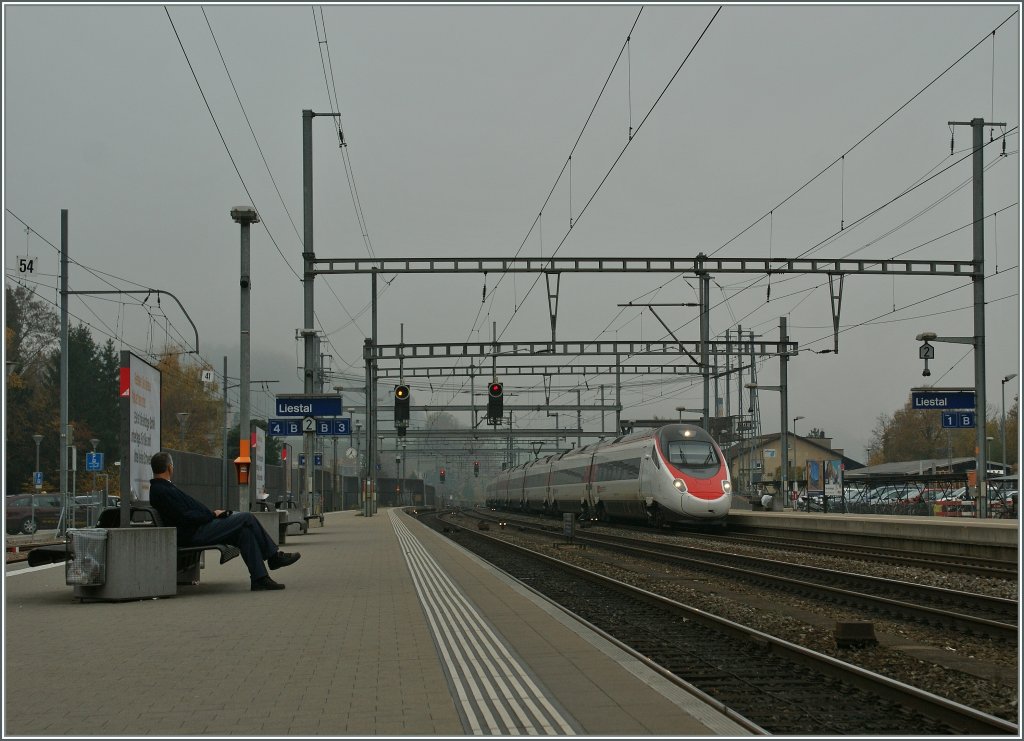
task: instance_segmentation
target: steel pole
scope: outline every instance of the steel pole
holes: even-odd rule
[[[61,241],[60,260],[60,344],[61,348],[60,359],[60,424],[59,431],[60,483],[62,511],[67,512],[68,470],[68,450],[70,443],[68,435],[69,405],[69,375],[68,302],[69,298],[68,287],[68,209],[60,209],[60,237]],[[66,520],[61,519],[61,536],[67,525]]]
[[[377,418],[378,406],[376,394],[377,380],[376,350],[378,343],[378,311],[377,288],[377,271],[375,267],[371,273],[371,332],[373,352],[370,358],[370,377],[371,385],[368,405],[374,416],[374,426],[378,431],[380,428],[379,419]],[[370,516],[377,512],[377,486],[375,480],[370,499]]]
[[[250,511],[251,488],[254,477],[252,455],[250,449],[250,361],[250,224],[244,221],[241,226],[241,274],[240,285],[241,289],[240,346],[240,413],[239,426],[240,456],[250,458],[248,484],[239,486],[239,511]]]
[[[780,372],[781,422],[780,426],[781,434],[781,444],[782,472],[781,481],[783,500],[783,509],[791,508],[788,479],[788,355],[784,351],[780,356]],[[780,343],[788,342],[786,318],[780,316]]]
[[[708,350],[708,343],[710,338],[709,319],[709,309],[710,277],[708,273],[702,272],[699,277],[700,281],[700,312],[701,360],[703,383],[703,399],[702,426],[706,432],[710,432],[709,418],[710,414],[710,360]]]
[[[737,432],[739,432],[739,423],[744,422],[743,397],[743,364],[742,355],[739,355],[737,365],[737,403],[738,407],[737,412],[738,421],[737,428]],[[741,485],[744,484],[743,473],[743,452],[749,451],[748,442],[745,433],[742,437],[743,441],[736,459],[740,469],[740,477]],[[744,492],[749,493],[750,487],[749,455],[748,453],[747,475],[743,488]],[[737,327],[737,337],[740,344],[743,341],[741,324]]]
[[[976,118],[971,121],[973,137],[973,261],[975,265],[975,275],[972,279],[974,302],[974,340],[975,380],[977,407],[977,518],[986,518],[988,509],[987,486],[987,420],[985,359],[984,251],[983,142],[983,130],[985,122],[982,118]]]
[[[312,120],[315,114],[309,109],[303,109],[302,114],[303,187],[304,205],[303,276],[304,310],[303,323],[304,347],[304,392],[308,395],[313,394],[317,360],[313,338],[314,328],[314,258],[313,189]],[[303,434],[306,459],[304,472],[305,482],[302,495],[302,507],[307,510],[311,505],[312,497],[314,464],[313,453],[314,433],[307,432]]]
[[[226,354],[223,358],[223,384],[222,388],[223,404],[222,452],[222,480],[220,509],[227,509],[228,491],[228,465],[229,461],[228,444],[228,402],[227,393],[228,391],[227,358]]]

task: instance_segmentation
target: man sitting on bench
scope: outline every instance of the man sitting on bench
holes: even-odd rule
[[[226,544],[238,547],[250,573],[252,591],[285,589],[285,585],[275,582],[267,573],[266,566],[273,570],[292,564],[299,559],[301,554],[282,552],[252,513],[210,509],[181,490],[172,483],[173,461],[169,452],[159,452],[150,459],[154,477],[150,483],[150,503],[158,511],[166,525],[176,527],[178,547]]]

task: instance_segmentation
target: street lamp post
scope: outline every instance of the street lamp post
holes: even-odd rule
[[[1006,445],[1006,435],[1005,426],[1006,422],[1005,399],[1005,384],[1016,377],[1018,373],[1014,373],[1005,376],[1001,381],[1001,398],[1002,402],[1001,425],[1001,453],[1004,475],[1006,471],[1008,460]]]
[[[796,479],[798,464],[797,442],[799,438],[797,434],[797,421],[806,418],[802,415],[799,415],[792,418],[793,424],[793,434],[794,438],[793,449],[793,473],[794,479]]]
[[[36,445],[36,462],[34,478],[35,482],[35,488],[38,495],[42,485],[41,481],[40,462],[40,445],[43,438],[42,434],[34,434],[32,437]],[[35,523],[35,495],[31,499],[31,514],[32,522]]]
[[[675,408],[678,414],[678,422],[681,423],[682,421],[682,414],[685,410],[686,412],[686,407],[680,406]]]
[[[190,412],[177,412],[176,416],[179,422],[180,434],[180,448],[183,452],[185,443],[184,437],[186,421],[189,416]]]
[[[232,219],[241,226],[240,303],[240,345],[239,426],[239,457],[235,462],[240,466],[245,466],[248,474],[246,485],[239,481],[239,511],[246,511],[250,510],[250,494],[254,481],[251,470],[250,443],[250,277],[250,225],[260,221],[257,211],[250,206],[236,206],[229,211]]]
[[[96,497],[96,514],[95,523],[98,524],[99,515],[106,502],[105,498],[101,501],[99,493],[97,490],[98,484],[97,472],[94,469],[94,486],[93,490]],[[97,447],[100,440],[97,438],[91,438],[90,441],[94,454],[96,453]]]

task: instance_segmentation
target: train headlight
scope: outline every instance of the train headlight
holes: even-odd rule
[[[681,479],[673,479],[673,485],[681,492],[686,492],[686,486],[685,482]]]
[[[726,479],[722,481],[722,489],[725,494],[731,493],[732,488],[731,481]]]

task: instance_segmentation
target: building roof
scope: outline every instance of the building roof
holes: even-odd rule
[[[976,457],[957,457],[951,458],[945,457],[937,459],[924,459],[908,461],[892,462],[860,468],[853,474],[846,478],[866,478],[899,475],[905,475],[910,476],[933,473],[940,471],[961,471],[974,470],[977,462]],[[995,465],[1002,466],[999,462],[989,461],[989,466]]]
[[[808,444],[819,449],[823,452],[823,459],[841,459],[845,470],[862,469],[865,465],[836,451],[828,445],[824,445],[817,441],[821,439],[828,440],[831,438],[818,438],[801,436],[790,433],[788,437],[791,441],[796,437],[803,443]],[[762,447],[781,438],[781,433],[772,433],[749,439],[741,448],[739,443],[732,445],[726,452],[727,457],[731,457],[751,447]]]
[[[923,459],[919,461],[898,461],[894,463],[880,464],[876,466],[866,466],[846,478],[870,478],[874,476],[912,476],[916,474],[924,474],[933,473],[940,470],[946,471],[959,469],[963,470],[967,464],[974,465],[975,461],[972,457],[955,457],[951,460],[946,456],[941,459]]]

